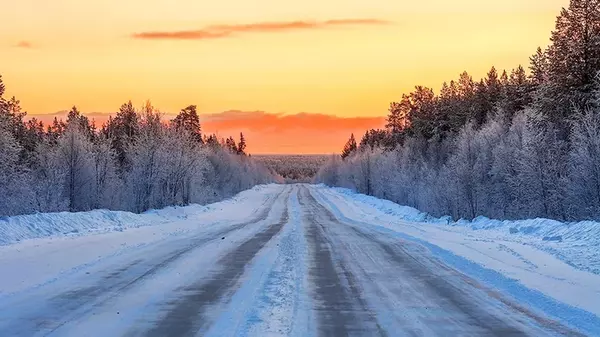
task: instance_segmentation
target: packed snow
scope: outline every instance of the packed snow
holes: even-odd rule
[[[320,185],[316,188],[323,197],[322,201],[334,209],[339,217],[381,227],[391,235],[418,241],[424,244],[435,254],[454,268],[516,297],[535,308],[546,312],[578,326],[585,326],[600,335],[600,276],[597,272],[600,249],[597,243],[600,236],[599,223],[587,222],[570,225],[542,219],[515,221],[503,221],[491,220],[487,222],[481,217],[472,222],[460,221],[453,223],[447,218],[434,218],[413,208],[399,205],[392,202],[356,193],[351,190]],[[562,240],[548,240],[547,236],[562,235]]]
[[[600,223],[591,221],[567,223],[549,219],[507,220],[495,220],[480,216],[471,221],[466,220],[452,221],[450,216],[437,218],[411,207],[399,205],[393,202],[357,193],[345,188],[332,188],[335,192],[352,200],[375,209],[384,214],[399,219],[411,222],[445,225],[438,228],[441,228],[484,239],[518,243],[524,245],[529,245],[549,253],[568,264],[579,269],[600,275]],[[320,188],[325,188],[323,184]]]
[[[327,242],[336,273],[349,274],[336,286],[355,291],[351,297],[334,299],[351,301],[353,306],[369,308],[367,317],[351,312],[337,315],[358,315],[348,323],[368,328],[374,316],[381,329],[399,333],[403,328],[439,332],[422,320],[428,315],[456,322],[464,321],[466,312],[450,312],[443,298],[430,297],[432,288],[426,288],[403,303],[390,301],[404,290],[415,291],[425,286],[401,273],[390,277],[398,263],[387,259],[383,248],[405,247],[406,253],[419,259],[419,268],[428,268],[461,289],[466,277],[480,282],[462,290],[485,315],[500,317],[513,306],[518,310],[505,316],[506,322],[525,325],[529,332],[545,330],[546,317],[556,320],[570,329],[575,329],[589,335],[600,335],[600,276],[598,272],[598,223],[565,224],[539,219],[507,222],[479,218],[472,222],[435,218],[417,210],[343,189],[316,185],[271,185],[257,186],[224,201],[204,206],[171,207],[138,215],[125,212],[97,211],[77,213],[53,213],[3,218],[0,225],[0,332],[27,336],[42,321],[39,332],[71,337],[83,334],[123,335],[128,333],[181,334],[192,330],[207,336],[313,336],[322,334],[318,321],[340,309],[315,297],[314,261],[316,238],[308,236],[308,227],[323,224],[320,240]],[[439,306],[439,315],[417,304]],[[207,288],[216,291],[207,298],[200,297]],[[199,297],[207,301],[206,308],[199,301]],[[238,257],[248,258],[248,262],[239,262]],[[457,332],[468,327],[457,325]],[[209,320],[211,325],[196,325]]]
[[[151,210],[139,215],[127,212],[97,211],[74,213],[43,213],[32,215],[6,217],[0,221],[0,249],[0,274],[11,277],[0,277],[0,297],[5,294],[26,289],[32,286],[49,282],[95,264],[104,259],[146,246],[170,237],[184,236],[192,231],[208,230],[217,225],[223,226],[246,218],[271,198],[273,191],[279,190],[280,186],[272,184],[256,186],[229,199],[204,206],[194,205],[183,207],[170,207],[159,210]]]

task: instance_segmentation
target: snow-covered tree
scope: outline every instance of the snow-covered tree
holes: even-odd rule
[[[92,144],[88,138],[87,131],[80,125],[76,123],[72,123],[67,126],[66,132],[58,139],[56,151],[56,160],[60,168],[64,173],[64,194],[68,204],[69,211],[83,211],[91,209],[93,201],[90,191],[94,189],[94,166],[92,153]]]
[[[570,189],[575,213],[579,214],[595,219],[600,218],[600,111],[589,109],[576,115],[572,124],[572,141],[570,145],[569,167],[570,177]]]

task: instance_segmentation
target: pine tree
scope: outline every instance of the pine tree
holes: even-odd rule
[[[422,136],[428,139],[433,136],[435,127],[434,122],[435,114],[434,110],[436,97],[432,89],[424,86],[416,86],[414,91],[410,95],[410,100],[411,108],[408,116],[409,120],[410,130],[412,134]]]
[[[92,145],[87,135],[80,125],[74,124],[68,125],[64,135],[58,140],[57,149],[57,158],[65,174],[64,187],[64,194],[68,204],[68,208],[70,212],[90,210],[91,204],[90,195],[93,185]]]
[[[241,155],[245,155],[246,143],[244,135],[240,131],[240,138],[237,149],[237,154]]]
[[[3,82],[2,76],[0,73],[0,99],[2,98],[5,92],[5,84]]]
[[[547,53],[538,47],[536,52],[537,53],[530,57],[530,64],[529,68],[531,73],[530,74],[530,80],[534,86],[538,86],[544,83],[548,80],[548,60]]]
[[[113,147],[117,155],[118,161],[122,168],[127,167],[126,158],[126,148],[129,143],[134,141],[139,132],[140,124],[140,117],[133,106],[132,102],[128,100],[128,103],[122,104],[114,119],[110,119],[107,128],[108,132],[113,138]]]
[[[181,110],[177,116],[171,122],[175,127],[179,131],[184,131],[190,133],[195,141],[199,143],[202,143],[201,127],[196,105],[189,105],[189,106]]]
[[[563,8],[556,21],[556,26],[551,37],[551,44],[548,50],[549,68],[550,79],[554,82],[562,85],[567,88],[576,88],[583,92],[592,92],[595,74],[600,70],[600,0],[571,0],[568,9]]]
[[[236,143],[232,136],[226,139],[224,145],[229,152],[232,153],[236,153],[238,152],[238,148]]]
[[[600,0],[571,0],[568,8],[563,8],[556,21],[556,25],[551,37],[551,43],[546,52],[547,58],[547,82],[538,88],[536,95],[536,104],[539,110],[544,112],[552,121],[560,127],[561,138],[566,138],[569,132],[568,128],[563,121],[573,113],[573,107],[582,111],[592,103],[595,76],[600,70]]]
[[[73,106],[68,113],[67,118],[67,123],[66,121],[67,126],[72,125],[76,125],[79,129],[85,135],[93,142],[95,134],[91,124],[89,120],[86,116],[81,114],[81,113],[76,106]]]
[[[402,101],[398,103],[399,102],[391,102],[388,111],[386,128],[393,134],[399,133],[403,131],[406,126],[406,123],[408,112],[410,109],[410,104],[408,96],[403,95]]]
[[[355,138],[353,134],[351,134],[351,135],[344,147],[341,155],[342,159],[344,159],[348,157],[352,154],[357,150],[357,144]]]
[[[63,119],[60,120],[56,117],[55,116],[52,125],[48,125],[46,133],[47,137],[49,141],[50,142],[55,144],[58,140],[61,135],[63,134],[66,127],[66,124],[61,120]]]

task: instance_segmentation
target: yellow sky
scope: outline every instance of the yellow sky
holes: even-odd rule
[[[560,8],[568,5],[568,0],[454,0],[428,0],[416,1],[394,0],[218,0],[0,0],[3,16],[0,22],[0,70],[8,89],[8,94],[17,96],[26,110],[34,114],[56,112],[77,104],[83,112],[113,112],[129,98],[139,105],[148,98],[162,111],[175,111],[190,104],[197,104],[200,111],[213,113],[230,110],[279,112],[290,113],[305,112],[331,114],[348,117],[384,115],[390,101],[398,98],[418,83],[438,90],[442,81],[456,78],[464,69],[479,78],[493,65],[503,69],[525,64],[538,45],[546,45]],[[134,39],[131,34],[149,32],[197,31],[213,25],[248,25],[267,22],[284,23],[298,21],[318,23],[313,28],[299,29],[236,31],[227,37],[207,39]],[[388,23],[326,25],[326,20],[377,19]],[[30,44],[30,48],[16,47],[22,41]]]

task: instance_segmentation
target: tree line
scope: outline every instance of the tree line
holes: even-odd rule
[[[220,139],[215,135],[202,135],[198,113],[194,104],[182,109],[173,120],[164,121],[160,112],[148,102],[136,109],[130,101],[125,104],[99,128],[75,107],[70,110],[65,121],[56,118],[47,126],[35,118],[27,119],[16,98],[4,99],[5,86],[0,75],[0,215],[13,215],[39,212],[78,211],[105,209],[140,212],[172,205],[202,204],[220,200],[256,185],[273,181],[271,173],[245,153],[246,141],[242,133],[238,142],[232,137]]]
[[[476,81],[465,71],[457,79],[443,84],[437,95],[432,89],[421,86],[390,105],[385,129],[367,131],[358,143],[353,134],[343,148],[342,155],[329,161],[319,172],[316,180],[331,185],[347,187],[438,215],[450,215],[455,218],[473,218],[480,215],[504,219],[542,217],[563,220],[600,219],[600,74],[600,0],[571,0],[569,7],[561,9],[547,49],[538,48],[530,60],[528,73],[522,65],[510,71],[499,72],[493,66],[483,79]]]

